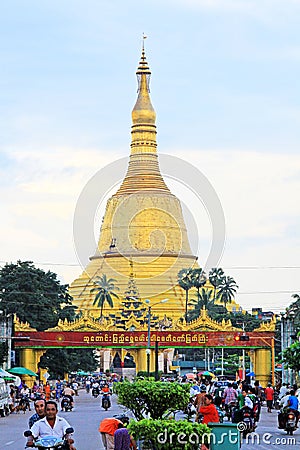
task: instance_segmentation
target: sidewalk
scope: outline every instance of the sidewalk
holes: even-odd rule
[[[300,448],[300,429],[296,430],[293,436],[287,435],[286,431],[278,429],[278,411],[273,409],[271,413],[267,413],[267,409],[263,405],[261,413],[261,417],[255,433],[251,433],[248,437],[248,441],[243,440],[241,448],[243,450],[268,450],[272,449],[279,450],[295,450]]]

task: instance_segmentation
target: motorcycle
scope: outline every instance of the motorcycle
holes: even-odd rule
[[[61,401],[61,410],[66,412],[68,411],[72,411],[73,407],[72,402],[70,398],[64,395]]]
[[[233,411],[236,407],[236,402],[234,401],[230,402],[225,406],[225,414],[228,420],[228,421],[232,420],[233,416]]]
[[[251,409],[247,407],[243,407],[241,411],[241,418],[242,420],[238,423],[238,427],[239,431],[241,431],[243,438],[246,438],[247,434],[248,434],[254,431],[256,427],[255,422],[252,416],[252,411]]]
[[[197,410],[193,403],[191,402],[189,402],[186,408],[185,412],[187,415],[187,420],[190,421],[192,420],[193,416],[195,416],[197,414]]]
[[[99,387],[93,387],[92,390],[92,395],[95,399],[96,398],[99,396],[100,392]]]
[[[116,414],[118,415],[113,415],[113,417],[119,420],[126,426],[129,424],[130,418],[124,414],[118,414],[120,415]]]
[[[110,406],[111,406],[110,395],[109,393],[103,393],[102,396],[102,408],[103,408],[107,411]]]
[[[55,436],[46,436],[42,438],[37,439],[34,443],[33,448],[37,448],[40,450],[69,450],[69,444],[67,438],[68,440],[69,435],[73,433],[74,431],[75,430],[71,427],[66,429],[66,433],[64,437],[63,438],[59,438]],[[32,432],[29,430],[24,432],[24,436],[27,437],[32,436]],[[32,448],[32,446],[30,447],[26,446],[25,448]]]
[[[26,395],[22,395],[19,401],[18,408],[20,410],[24,411],[24,414],[27,409],[30,411],[31,410],[30,405],[30,401],[28,396]]]
[[[284,428],[288,435],[293,435],[293,433],[296,429],[296,416],[293,410],[290,409],[286,414],[285,426]]]

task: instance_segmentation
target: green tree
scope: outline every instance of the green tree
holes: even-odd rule
[[[189,294],[189,290],[193,287],[192,278],[192,269],[190,268],[188,269],[181,269],[178,273],[178,284],[185,292],[185,297],[186,295],[185,302],[185,320],[187,324],[188,318],[188,308]]]
[[[49,372],[51,378],[63,378],[65,373],[76,372],[80,370],[91,372],[95,371],[98,366],[99,362],[95,355],[94,349],[87,349],[54,348],[50,349],[47,349],[40,359],[38,366],[45,369]]]
[[[141,420],[149,414],[152,419],[162,419],[167,412],[173,412],[177,410],[184,410],[189,402],[189,393],[190,387],[184,384],[159,382],[144,380],[139,380],[132,383],[127,382],[119,383],[115,386],[115,390],[118,396],[118,403],[131,410],[137,420]]]
[[[31,261],[17,261],[16,264],[11,263],[4,266],[0,271],[1,307],[8,314],[10,313],[15,314],[22,323],[28,322],[30,326],[40,331],[55,327],[60,319],[66,319],[71,322],[75,316],[75,311],[77,307],[72,305],[71,301],[72,299],[67,292],[68,285],[61,285],[56,274],[50,271],[46,272],[40,269],[35,267]]]
[[[237,284],[233,278],[229,276],[225,276],[222,280],[218,287],[218,288],[217,298],[222,304],[223,302],[226,308],[227,303],[231,303],[232,299],[233,299],[238,288]]]
[[[212,286],[213,286],[214,290],[214,295],[213,297],[215,302],[216,298],[217,290],[219,286],[223,280],[225,275],[224,272],[222,268],[212,268],[209,273],[209,281]]]
[[[298,341],[296,342],[295,342],[283,352],[283,361],[289,368],[294,370],[298,372],[300,369],[300,342]]]
[[[207,280],[206,275],[202,268],[195,268],[197,269],[192,269],[191,274],[191,278],[192,286],[196,288],[198,297],[199,299],[200,292],[200,288],[201,288],[206,284]]]
[[[118,295],[113,290],[120,290],[115,285],[116,280],[112,278],[107,279],[106,273],[101,276],[96,278],[96,280],[94,283],[95,287],[91,289],[91,292],[96,292],[95,298],[93,304],[100,308],[100,319],[103,315],[103,308],[106,301],[112,309],[113,307],[113,301],[112,297],[118,298]]]
[[[213,296],[213,291],[202,288],[200,293],[198,293],[198,298],[196,299],[191,299],[189,304],[194,307],[189,313],[188,316],[190,321],[198,318],[200,314],[202,308],[204,307],[208,310],[208,314],[211,307],[214,303]]]

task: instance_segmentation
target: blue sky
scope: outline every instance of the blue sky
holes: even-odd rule
[[[261,305],[278,310],[290,302],[292,292],[299,292],[299,262],[300,114],[299,71],[300,65],[299,0],[225,0],[121,1],[65,0],[21,1],[11,0],[2,3],[0,11],[0,30],[1,86],[0,113],[1,261],[32,260],[36,263],[53,263],[42,267],[56,271],[68,283],[80,273],[72,241],[72,220],[77,199],[84,186],[97,170],[112,161],[129,154],[131,113],[136,97],[135,71],[140,55],[142,33],[147,34],[146,53],[152,71],[151,96],[157,115],[159,152],[175,155],[193,163],[206,175],[215,188],[222,203],[226,219],[227,243],[221,264],[240,284],[239,303],[248,308]],[[200,261],[205,259],[210,235],[209,223],[204,212],[199,212],[201,250]],[[255,267],[255,269],[231,269],[237,267]],[[184,202],[189,205],[189,196],[185,194]]]

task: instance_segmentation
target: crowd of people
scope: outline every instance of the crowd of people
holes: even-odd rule
[[[222,422],[225,416],[235,424],[243,420],[243,413],[246,409],[251,412],[251,416],[255,427],[260,418],[262,404],[266,403],[266,410],[270,415],[275,408],[279,410],[278,419],[278,428],[284,428],[286,411],[293,410],[298,424],[300,412],[300,391],[296,384],[292,386],[284,383],[279,387],[272,387],[270,383],[264,390],[257,381],[252,384],[245,382],[214,381],[209,378],[197,380],[180,380],[190,385],[190,402],[195,412],[195,421],[206,424]],[[69,423],[58,414],[58,406],[61,398],[66,395],[74,405],[74,397],[78,396],[79,383],[76,379],[69,382],[58,379],[54,382],[34,383],[31,389],[24,383],[18,387],[12,384],[9,385],[10,406],[11,412],[14,412],[20,399],[25,397],[29,399],[29,409],[31,411],[30,402],[33,402],[35,411],[28,420],[28,428],[31,434],[27,438],[27,447],[32,446],[35,439],[51,432],[54,436],[65,437],[69,450],[75,450],[73,438],[68,432],[71,428]],[[108,417],[100,422],[99,431],[105,450],[136,450],[136,444],[123,422],[121,417]],[[119,378],[114,379],[101,376],[89,376],[81,380],[81,386],[88,394],[92,389],[99,388],[99,392],[112,393],[112,383],[118,381],[124,381]]]
[[[296,385],[291,386],[284,382],[281,386],[273,387],[270,382],[264,390],[257,381],[252,384],[244,382],[228,382],[224,390],[224,383],[208,381],[201,381],[193,380],[191,384],[190,392],[191,402],[194,406],[196,411],[196,421],[202,421],[207,424],[214,416],[214,421],[217,421],[216,411],[221,422],[225,416],[233,422],[240,422],[243,418],[242,413],[245,408],[250,409],[252,417],[256,425],[260,418],[261,408],[262,404],[266,404],[266,410],[268,414],[272,413],[274,409],[278,410],[278,428],[285,428],[285,421],[287,412],[292,410],[296,417],[296,427],[300,416],[300,388]],[[214,411],[210,405],[210,408],[206,408],[208,402],[216,407]]]

